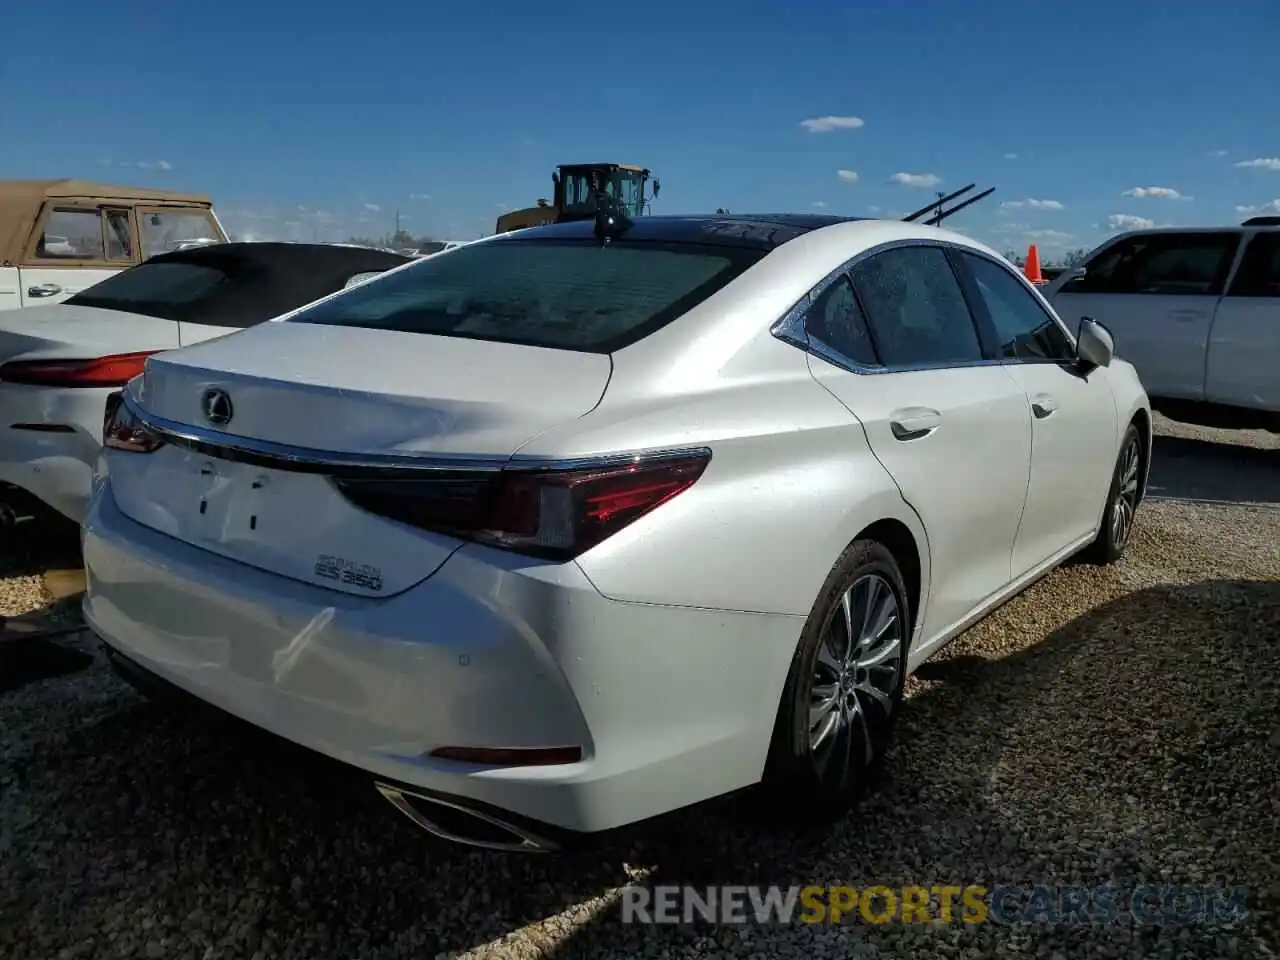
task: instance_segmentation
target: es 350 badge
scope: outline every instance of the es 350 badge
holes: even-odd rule
[[[314,568],[314,574],[319,577],[336,581],[346,585],[351,585],[375,592],[383,591],[383,579],[379,568],[366,564],[362,564],[340,557],[321,554],[317,558]]]

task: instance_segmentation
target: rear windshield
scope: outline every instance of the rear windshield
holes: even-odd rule
[[[617,241],[603,249],[592,241],[499,240],[460,247],[368,283],[293,315],[288,322],[350,326],[486,340],[605,354],[638,341],[703,301],[759,260],[765,251],[726,246]]]
[[[132,267],[84,290],[68,300],[68,304],[106,308],[169,319],[183,306],[204,298],[229,281],[228,275],[221,270],[209,266],[178,262],[153,262]]]

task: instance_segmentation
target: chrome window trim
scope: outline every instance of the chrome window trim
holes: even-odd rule
[[[974,361],[946,361],[928,364],[866,365],[844,355],[807,332],[804,322],[805,315],[814,302],[833,283],[860,263],[881,253],[900,248],[931,247],[973,255],[991,262],[1019,280],[1031,293],[1043,311],[1039,293],[1026,279],[986,252],[943,238],[909,238],[884,242],[868,248],[847,260],[829,273],[771,326],[770,331],[774,337],[847,371],[861,375],[873,375],[1037,363],[1050,363],[1061,365],[1071,361],[1055,360],[1025,360],[1017,358],[984,358]],[[1050,305],[1049,316],[1066,336],[1073,349],[1077,346],[1076,338]]]
[[[513,455],[507,456],[442,457],[405,454],[357,454],[311,448],[239,436],[166,419],[144,411],[134,394],[132,382],[122,393],[122,403],[139,422],[171,444],[219,459],[252,463],[288,472],[377,476],[404,478],[417,474],[437,474],[443,472],[496,473],[504,469],[543,472],[636,465],[659,460],[711,458],[712,450],[705,446],[661,448],[604,453],[600,455],[564,458]]]
[[[861,375],[875,375],[1004,365],[1000,358],[969,361],[948,361],[926,364],[882,365],[870,366],[851,359],[806,332],[803,317],[816,298],[841,276],[845,275],[861,262],[886,251],[902,248],[926,247],[967,250],[971,248],[943,239],[910,238],[889,241],[870,247],[847,260],[829,273],[771,327],[771,335],[850,372]]]

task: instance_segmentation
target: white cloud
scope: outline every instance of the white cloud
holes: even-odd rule
[[[849,169],[840,169],[836,171],[837,177],[842,181],[849,183],[857,183],[859,178],[856,171]]]
[[[1049,229],[1034,229],[1024,231],[1024,235],[1030,240],[1047,243],[1064,243],[1072,239],[1072,235],[1068,233],[1061,231]]]
[[[812,204],[813,207],[818,208],[824,208],[828,205],[822,201],[814,201]]]
[[[1004,154],[1004,159],[1009,160],[1017,160],[1020,156],[1016,153],[1011,152]]]
[[[427,201],[431,199],[431,195],[423,193],[410,193],[408,196],[411,201]]]
[[[1147,218],[1126,214],[1112,214],[1107,219],[1107,226],[1109,230],[1118,231],[1148,229],[1155,226],[1155,222]]]
[[[1025,199],[1027,200],[1006,201],[1001,203],[1001,207],[1005,209],[1019,209],[1025,207],[1040,210],[1060,211],[1065,209],[1064,205],[1058,201],[1050,199]]]
[[[381,211],[381,206],[376,204],[370,203],[363,203],[363,209],[367,211],[376,213]]]
[[[924,173],[920,174],[914,173],[898,172],[891,177],[891,182],[900,185],[919,188],[926,188],[934,186],[941,182],[941,178],[931,173]]]
[[[880,213],[883,209],[879,206],[873,205],[868,208],[870,213],[876,214]]]
[[[1182,194],[1174,188],[1154,186],[1152,187],[1136,187],[1123,191],[1122,195],[1135,198],[1152,198],[1182,200],[1190,200],[1194,198]]]
[[[318,223],[333,223],[336,219],[334,214],[326,210],[310,208],[305,206],[299,205],[296,210],[302,218],[314,221]]]
[[[1280,215],[1280,199],[1275,199],[1258,205],[1237,205],[1234,210],[1239,214],[1245,216],[1249,216],[1261,214],[1268,215]]]
[[[172,171],[173,167],[172,164],[164,160],[159,160],[155,161],[123,161],[118,164],[122,167],[132,167],[145,170]]]
[[[1267,158],[1257,158],[1245,161],[1240,161],[1234,164],[1237,168],[1252,168],[1280,172],[1280,157],[1269,157]]]
[[[1229,150],[1217,150],[1211,151],[1209,155],[1216,158],[1221,158],[1225,157],[1229,154]]]
[[[865,125],[861,118],[854,116],[837,116],[829,115],[804,120],[799,124],[811,133],[825,133],[843,129],[858,129]]]

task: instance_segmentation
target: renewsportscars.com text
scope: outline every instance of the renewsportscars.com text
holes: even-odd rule
[[[675,886],[623,887],[620,900],[623,923],[674,924],[695,922],[776,924],[807,923],[1003,924],[1061,923],[1097,926],[1114,924],[1223,926],[1239,924],[1249,917],[1246,889],[1183,885],[1145,885],[1137,887],[1016,885],[997,886],[936,884],[928,886],[818,886],[792,887],[724,886],[701,888]]]

